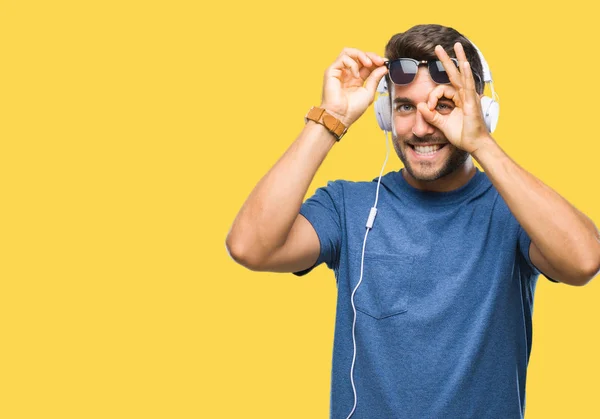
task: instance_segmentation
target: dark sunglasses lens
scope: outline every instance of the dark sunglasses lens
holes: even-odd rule
[[[408,84],[413,81],[417,72],[418,68],[416,63],[410,60],[405,60],[401,59],[390,62],[389,70],[389,74],[392,82],[398,85],[403,85]]]
[[[450,82],[449,77],[443,66],[441,61],[436,60],[429,62],[429,70],[431,77],[436,83],[441,84],[447,84]]]
[[[450,82],[449,76],[444,67],[442,62],[438,60],[429,62],[429,70],[431,77],[436,83],[441,84],[449,84]],[[452,61],[457,67],[457,63],[453,60]]]

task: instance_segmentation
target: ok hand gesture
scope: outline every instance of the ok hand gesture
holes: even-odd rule
[[[461,44],[457,42],[454,47],[459,64],[460,71],[456,67],[444,49],[438,45],[434,51],[442,63],[449,77],[451,84],[442,84],[435,87],[429,95],[427,103],[418,103],[417,108],[427,122],[441,130],[448,140],[455,146],[472,154],[482,145],[491,139],[483,117],[480,97],[476,90],[472,71]],[[435,110],[438,100],[443,97],[450,99],[454,102],[455,106],[451,113],[444,116]]]

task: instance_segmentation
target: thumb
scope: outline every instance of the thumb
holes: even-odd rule
[[[417,109],[422,115],[426,122],[436,127],[437,128],[441,129],[444,122],[442,116],[438,112],[434,110],[430,110],[427,105],[423,102],[417,104]]]
[[[368,77],[365,82],[365,88],[369,93],[372,98],[374,98],[377,87],[380,81],[387,72],[387,67],[381,66],[374,70]]]

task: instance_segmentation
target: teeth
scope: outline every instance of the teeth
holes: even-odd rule
[[[418,146],[414,146],[415,151],[419,154],[429,155],[433,154],[442,147],[440,146],[442,145],[426,146]]]

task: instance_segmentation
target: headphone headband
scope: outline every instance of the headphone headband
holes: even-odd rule
[[[482,64],[483,69],[484,83],[490,83],[494,80],[492,80],[492,75],[486,60],[485,59],[483,55],[479,49],[474,43],[469,40],[469,41],[473,47],[474,47],[477,52],[479,57]]]

